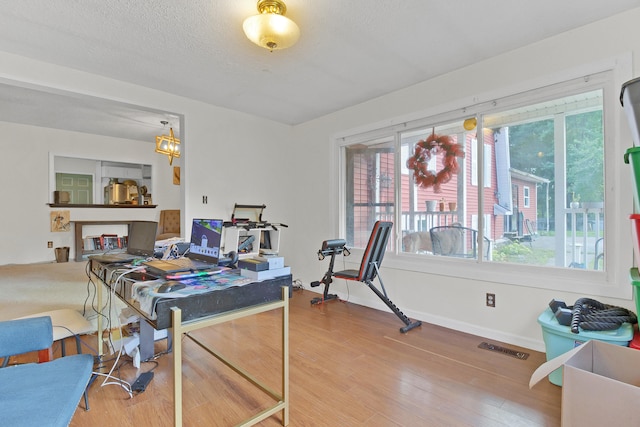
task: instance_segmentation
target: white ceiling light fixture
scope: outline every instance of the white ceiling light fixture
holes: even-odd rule
[[[293,46],[297,41],[300,35],[299,29],[296,23],[283,15],[286,13],[286,6],[284,2],[279,0],[259,0],[256,7],[261,14],[252,16],[246,19],[243,24],[243,29],[248,39],[257,45],[270,50],[270,51],[287,48]]]
[[[173,129],[170,127],[169,135],[164,135],[156,136],[156,145],[155,152],[167,155],[169,159],[169,164],[172,165],[173,159],[176,158],[180,158],[180,139],[176,138],[174,135]],[[160,122],[165,126],[170,122],[164,120]]]

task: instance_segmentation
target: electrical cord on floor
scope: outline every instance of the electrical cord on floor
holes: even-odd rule
[[[147,371],[139,373],[139,374],[135,381],[131,385],[131,391],[134,397],[143,392],[144,392],[154,376],[153,372],[159,365],[158,361],[152,360],[148,360],[146,361],[141,361],[141,363],[153,363],[153,367]],[[125,366],[132,361],[125,361],[118,369],[119,373],[119,369]]]
[[[295,291],[303,290],[304,288],[302,281],[300,279],[296,279],[293,281],[292,288]]]
[[[93,371],[93,375],[100,376],[104,376],[105,380],[101,386],[108,385],[118,385],[126,391],[130,398],[133,398],[133,394],[131,388],[131,384],[119,378],[112,376],[111,373],[107,374]],[[113,381],[108,382],[109,379],[112,379]]]

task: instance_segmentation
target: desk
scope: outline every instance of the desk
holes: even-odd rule
[[[169,299],[158,301],[156,305],[156,319],[151,319],[148,314],[141,310],[139,305],[127,297],[125,287],[115,288],[115,294],[140,315],[141,321],[147,322],[156,329],[169,328],[173,347],[174,426],[182,426],[182,342],[181,338],[183,334],[276,401],[275,404],[241,423],[242,426],[251,426],[282,410],[282,425],[289,425],[289,366],[288,329],[289,315],[288,298],[292,277],[289,275],[273,279],[187,297]],[[247,372],[205,345],[188,332],[203,328],[276,309],[282,309],[282,393],[279,394],[260,382]],[[102,284],[110,290],[114,284],[108,281],[110,266],[91,260],[91,274],[98,279],[97,288],[97,305],[102,308]],[[98,353],[102,357],[102,329],[101,316],[98,316]]]

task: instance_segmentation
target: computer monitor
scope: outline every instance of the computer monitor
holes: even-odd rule
[[[127,244],[127,253],[144,257],[153,256],[158,223],[151,221],[132,221],[129,227],[129,232]]]
[[[207,262],[217,265],[220,255],[220,248],[223,220],[219,219],[193,219],[192,224],[189,254],[189,258]]]

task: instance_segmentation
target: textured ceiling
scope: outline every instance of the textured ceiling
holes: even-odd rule
[[[79,1],[21,0],[4,2],[0,16],[0,50],[11,53],[148,87],[259,116],[286,124],[298,124],[394,91],[536,41],[639,6],[640,0],[454,0],[450,1],[434,0],[287,0],[287,15],[300,26],[301,36],[298,44],[286,50],[270,52],[249,42],[242,32],[242,19],[256,13],[256,0],[85,0]],[[86,127],[102,119],[92,117],[110,108],[102,101],[79,97],[64,100],[66,94],[0,85],[0,112],[4,120],[28,123],[44,113],[28,107],[40,94],[40,110],[49,100],[57,106],[57,127],[62,126],[66,109],[85,109]],[[119,122],[142,123],[142,128],[158,128],[158,112],[141,111],[137,117],[132,106],[116,106],[106,117]],[[21,104],[19,108],[12,108],[6,103]]]

